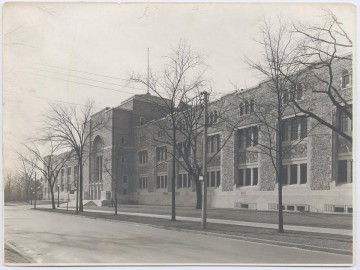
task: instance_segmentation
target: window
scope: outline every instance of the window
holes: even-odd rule
[[[220,171],[209,171],[211,172],[207,172],[207,179],[208,187],[219,187],[220,185],[221,180],[220,175]]]
[[[290,123],[291,123],[291,140],[295,140],[298,139],[298,123],[297,118],[293,118]]]
[[[127,195],[127,189],[124,189],[123,191],[123,195]]]
[[[300,138],[302,138],[302,139],[307,137],[308,130],[307,127],[307,121],[308,121],[306,116],[302,116],[301,118],[300,116]]]
[[[158,137],[164,137],[165,135],[165,128],[163,127],[161,128],[159,128],[158,133]]]
[[[145,117],[140,117],[139,121],[140,125],[141,126],[145,124]]]
[[[307,165],[306,163],[304,164],[300,164],[300,184],[305,184],[307,181]]]
[[[147,177],[140,177],[139,180],[139,189],[147,189],[147,185],[148,179]]]
[[[303,99],[303,86],[300,84],[299,83],[296,87],[294,97],[294,99],[298,101]]]
[[[252,99],[249,101],[241,102],[239,108],[240,106],[240,116],[247,115],[253,112],[254,112],[255,103],[253,99]]]
[[[95,168],[96,172],[95,179],[97,181],[102,181],[102,161],[103,157],[102,156],[98,156],[97,158],[96,156],[96,161]]]
[[[288,184],[292,185],[301,184],[306,184],[307,180],[307,163],[304,163],[300,164],[283,165],[281,169],[281,178],[283,185],[287,185]]]
[[[286,141],[290,139],[291,140],[295,140],[299,139],[299,134],[301,139],[305,139],[308,135],[308,118],[305,116],[298,116],[300,117],[295,117],[290,119],[286,119],[282,121],[281,133],[281,137],[282,141]],[[290,129],[289,131],[289,127],[290,125]]]
[[[258,145],[258,127],[254,126],[256,127],[251,127],[239,130],[238,133],[239,150],[240,149],[244,149],[245,147],[249,147]]]
[[[295,164],[291,165],[290,166],[290,185],[297,184],[297,167],[299,167]]]
[[[64,191],[64,169],[61,169],[61,191]]]
[[[79,170],[78,166],[74,166],[74,186],[77,187],[77,183],[79,175]]]
[[[141,151],[138,153],[139,163],[142,164],[148,163],[148,154],[146,150],[142,150],[144,151]]]
[[[123,176],[123,183],[127,183],[127,176],[125,176],[127,175]]]
[[[342,183],[347,182],[348,175],[347,164],[347,160],[339,160],[338,163],[338,182]]]
[[[285,89],[282,91],[281,98],[282,96],[281,100],[282,104],[288,104],[289,102],[290,96],[289,98],[290,94],[288,89]]]
[[[166,161],[167,159],[167,150],[166,146],[162,146],[164,147],[158,147],[156,150],[157,161]]]
[[[210,153],[215,153],[219,151],[220,149],[220,136],[218,133],[217,135],[213,135],[208,137],[207,147],[208,146],[207,152]]]
[[[256,167],[252,168],[238,169],[238,181],[236,184],[237,187],[246,186],[256,186],[258,183],[258,168]]]
[[[280,178],[282,185],[287,185],[288,183],[288,166],[284,165],[282,166],[281,167],[280,174]]]
[[[351,83],[351,80],[349,72],[346,70],[345,69],[342,73],[342,80],[341,78],[342,88],[344,88],[349,87]]]
[[[121,143],[124,144],[125,142],[125,138],[123,137],[121,137]]]
[[[187,150],[186,144],[185,142],[181,142],[177,144],[177,150],[176,148],[179,158],[183,159],[184,157],[188,157],[190,155],[189,150],[188,148]]]
[[[157,176],[157,180],[156,185],[157,189],[163,189],[167,188],[167,175],[160,175],[162,176]]]
[[[283,120],[282,123],[281,131],[281,135],[282,141],[287,141],[288,139],[288,122],[287,120]]]
[[[66,188],[69,192],[70,188],[70,184],[71,172],[71,167],[68,167],[67,170],[67,188]]]
[[[245,169],[245,184],[246,186],[250,186],[251,184],[251,170],[252,169],[249,168]]]
[[[258,168],[253,168],[253,185],[257,185],[258,183]]]
[[[124,163],[125,161],[125,157],[123,155],[121,158],[121,162]]]
[[[146,134],[145,133],[141,133],[139,139],[140,142],[142,142],[146,141]]]
[[[343,111],[339,110],[338,112],[339,116],[339,127],[341,131],[347,132],[351,132],[352,127],[351,124],[352,124],[350,119]]]
[[[191,187],[191,181],[187,173],[180,173],[182,174],[178,174],[178,183],[177,187],[180,188],[187,188]]]

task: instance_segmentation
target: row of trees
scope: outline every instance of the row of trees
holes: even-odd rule
[[[334,14],[328,11],[322,24],[298,24],[292,26],[280,19],[276,24],[266,20],[261,29],[262,38],[258,41],[263,47],[263,59],[257,61],[244,57],[248,66],[262,75],[266,80],[266,86],[272,94],[270,98],[255,103],[253,110],[253,121],[258,124],[264,141],[258,145],[255,151],[269,156],[275,170],[279,195],[279,206],[282,205],[282,187],[281,170],[284,151],[282,144],[282,118],[291,110],[295,113],[300,112],[318,121],[351,142],[351,136],[343,131],[322,115],[316,113],[313,109],[313,104],[298,102],[291,93],[288,102],[284,107],[284,96],[288,94],[290,89],[296,89],[300,84],[315,93],[329,99],[336,109],[342,111],[351,119],[352,115],[351,106],[335,82],[333,66],[334,62],[340,60],[351,60],[351,56],[343,56],[344,50],[352,47],[351,40]],[[181,42],[169,57],[164,69],[159,72],[150,71],[146,76],[135,72],[130,75],[129,82],[146,86],[151,93],[159,97],[163,102],[154,104],[164,118],[156,124],[165,136],[154,136],[152,140],[154,144],[167,144],[171,150],[169,154],[172,158],[172,214],[171,219],[176,220],[175,209],[176,163],[188,172],[190,178],[196,189],[197,199],[196,208],[201,208],[202,194],[199,178],[203,167],[200,151],[202,147],[201,135],[206,125],[214,130],[226,130],[228,135],[223,136],[213,156],[206,161],[210,162],[221,151],[236,129],[241,125],[241,118],[233,116],[239,100],[249,99],[249,93],[238,90],[235,99],[218,99],[211,104],[210,108],[217,108],[207,118],[206,124],[202,119],[205,101],[202,94],[206,91],[211,94],[211,81],[204,76],[207,66],[204,58],[192,50],[185,42]],[[42,138],[36,138],[30,146],[26,146],[27,155],[20,154],[23,164],[28,164],[40,171],[48,183],[52,197],[53,207],[55,209],[54,188],[59,171],[70,158],[76,158],[79,169],[79,211],[83,211],[83,167],[90,154],[89,149],[90,139],[94,133],[107,127],[108,120],[105,115],[91,119],[94,107],[94,102],[88,102],[84,107],[57,105],[51,105],[49,112],[44,118],[44,126],[40,132]],[[105,172],[109,174],[115,187],[115,196],[118,188],[117,164],[114,171],[109,164],[105,166]],[[279,231],[283,231],[282,208],[279,207]],[[59,156],[60,152],[67,153]]]

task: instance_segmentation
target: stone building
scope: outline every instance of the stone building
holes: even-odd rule
[[[160,139],[164,136],[161,123],[168,121],[159,108],[165,104],[166,100],[147,94],[134,96],[114,108],[107,108],[93,115],[92,119],[104,114],[109,120],[109,126],[99,131],[91,137],[90,156],[84,168],[84,202],[93,201],[97,204],[107,204],[113,197],[116,188],[120,203],[138,204],[171,205],[171,177],[172,173],[171,158],[171,145]],[[278,210],[277,199],[278,192],[275,169],[268,154],[257,150],[260,145],[267,145],[274,142],[274,137],[266,135],[266,125],[260,122],[256,112],[257,107],[267,108],[266,118],[275,125],[276,120],[271,117],[271,102],[274,98],[268,82],[262,82],[258,86],[224,96],[209,105],[209,118],[214,124],[208,129],[208,207],[253,209],[260,210]],[[351,213],[353,196],[352,171],[352,145],[336,133],[290,106],[283,111],[281,136],[284,149],[284,160],[281,169],[281,176],[283,180],[283,208],[288,211],[338,212]],[[287,93],[282,93],[281,101],[286,108],[290,95],[294,95],[299,104],[314,111],[346,133],[352,134],[351,120],[335,108],[326,96],[314,92],[311,78]],[[176,165],[176,204],[180,206],[196,206],[196,188],[188,173],[181,164],[181,158]],[[334,66],[335,86],[342,91],[342,95],[351,105],[352,89],[351,75],[352,73],[351,61],[340,60]],[[200,158],[202,151],[199,140],[196,158]],[[178,143],[182,143],[180,134]]]

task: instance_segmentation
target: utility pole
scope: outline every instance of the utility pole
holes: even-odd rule
[[[37,195],[37,186],[36,171],[35,174],[35,181],[34,185],[35,191],[34,192],[35,196],[34,201],[34,209],[36,209],[36,205]]]
[[[78,214],[79,210],[79,170],[77,174],[77,179],[75,179],[76,183],[76,214]],[[81,166],[78,166],[78,171],[80,167]]]
[[[202,165],[203,171],[203,192],[202,213],[202,229],[206,229],[207,217],[207,187],[208,183],[207,174],[207,137],[208,119],[207,114],[208,114],[207,110],[208,102],[208,94],[206,91],[203,92],[204,96],[204,121],[203,142],[203,167]]]

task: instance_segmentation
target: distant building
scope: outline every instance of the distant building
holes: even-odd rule
[[[118,107],[105,109],[93,115],[92,119],[105,114],[110,119],[110,128],[105,128],[92,136],[90,150],[91,154],[84,167],[84,202],[91,200],[98,204],[108,204],[114,196],[114,181],[118,181],[118,199],[121,203],[138,204],[171,205],[171,146],[153,139],[163,135],[158,123],[166,120],[159,109],[166,101],[148,94],[134,96],[123,102]],[[209,158],[221,148],[208,166],[209,185],[208,190],[208,207],[253,209],[262,210],[277,210],[277,186],[274,169],[268,156],[254,152],[258,143],[266,143],[259,132],[263,127],[252,121],[252,106],[256,105],[257,100],[271,97],[266,81],[256,87],[244,90],[244,95],[249,94],[252,98],[246,101],[240,99],[236,93],[224,96],[220,101],[232,103],[231,117],[241,120],[234,130],[229,130],[218,116],[219,100],[210,104],[209,111],[214,120],[219,122],[216,128],[209,127]],[[352,145],[333,131],[300,113],[288,110],[285,114],[283,121],[284,146],[292,148],[286,153],[282,170],[283,178],[288,180],[283,185],[283,208],[288,211],[339,212],[352,213],[353,186],[352,181]],[[327,98],[322,98],[303,85],[296,94],[299,101],[305,104],[314,99],[319,101],[311,109],[318,112],[344,132],[352,134],[352,122],[348,117],[338,112]],[[196,201],[195,186],[185,170],[177,163],[176,170],[176,203],[180,206],[194,206]],[[352,71],[350,61],[339,61],[334,68],[335,82],[350,104],[352,89],[351,77]],[[75,175],[76,165],[72,163],[65,167],[59,177],[60,192],[65,196],[64,182],[71,182]],[[44,196],[49,193],[45,184]],[[112,177],[105,171],[110,169]],[[285,95],[282,102],[287,102]]]

